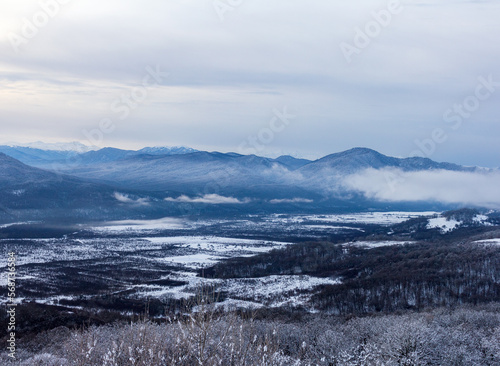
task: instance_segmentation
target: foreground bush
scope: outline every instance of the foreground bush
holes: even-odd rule
[[[72,331],[60,337],[60,343],[48,342],[52,334],[43,337],[48,343],[35,353],[25,349],[19,354],[23,361],[10,362],[5,355],[0,356],[1,365],[65,366],[186,365],[212,366],[221,365],[376,365],[500,365],[500,305],[493,305],[483,308],[462,308],[455,310],[437,310],[420,313],[346,319],[321,315],[309,315],[299,320],[283,322],[259,320],[220,313],[209,307],[183,317],[167,319],[162,325],[144,321],[132,324],[94,327],[79,331]]]

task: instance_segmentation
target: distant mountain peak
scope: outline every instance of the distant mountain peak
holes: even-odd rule
[[[72,142],[64,143],[47,143],[40,141],[29,143],[8,143],[3,146],[16,147],[23,147],[42,150],[51,151],[59,151],[64,152],[69,151],[73,152],[84,153],[90,151],[97,150],[100,148],[93,146],[89,146],[76,141]]]
[[[198,152],[198,150],[187,147],[181,146],[156,146],[152,147],[146,147],[139,150],[138,151],[139,153],[159,155],[162,154],[169,155],[180,154],[184,154]]]
[[[355,147],[332,155],[345,155],[343,156],[350,155],[364,155],[366,154],[380,156],[384,155],[375,150],[369,148],[361,147]]]
[[[392,160],[397,160],[397,158],[393,158],[382,154],[372,149],[361,147],[357,147],[344,151],[328,155],[316,161],[322,162],[339,161],[345,163],[355,161],[359,162],[364,161],[369,164],[383,160],[383,161]]]

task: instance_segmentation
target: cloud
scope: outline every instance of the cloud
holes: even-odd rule
[[[371,168],[346,177],[343,181],[343,187],[361,192],[368,198],[383,201],[433,201],[452,204],[476,205],[491,208],[500,208],[500,170],[484,170],[476,172],[462,172],[442,170],[407,172],[397,169],[382,169],[378,170]]]
[[[83,131],[98,129],[100,119],[108,118],[120,125],[97,145],[133,148],[161,144],[180,144],[204,150],[235,151],[248,136],[255,136],[272,118],[271,110],[286,105],[297,112],[297,119],[271,144],[263,144],[259,154],[297,154],[316,158],[354,146],[369,146],[390,155],[407,156],[416,148],[413,143],[416,138],[428,138],[439,122],[445,128],[442,113],[474,91],[478,76],[497,75],[500,48],[495,47],[500,29],[498,18],[500,2],[443,1],[403,2],[405,10],[394,16],[389,25],[348,63],[338,45],[345,42],[353,44],[357,29],[364,29],[373,19],[373,13],[386,10],[388,1],[359,0],[351,3],[342,0],[313,2],[281,0],[225,1],[229,8],[222,23],[211,1],[187,0],[167,1],[151,0],[149,8],[138,1],[108,0],[73,1],[61,6],[61,11],[15,52],[8,37],[10,33],[22,34],[23,19],[31,20],[42,10],[38,0],[3,1],[0,16],[0,71],[2,78],[0,119],[3,139],[27,142],[35,139],[89,142]],[[500,132],[495,101],[491,99],[481,104],[481,112],[471,116],[469,126],[451,132],[445,148],[437,149],[433,159],[467,164],[496,166],[500,148],[496,138]],[[150,88],[144,101],[138,104],[130,98],[145,76],[145,68],[158,66],[170,74],[161,85]],[[121,119],[125,99],[138,105],[129,118]]]
[[[300,198],[294,198],[292,199],[273,199],[269,201],[269,202],[273,204],[288,203],[311,203],[314,201],[310,199]]]
[[[228,197],[222,196],[215,194],[207,194],[201,197],[191,198],[185,195],[182,195],[176,198],[168,197],[163,200],[170,202],[187,203],[194,203],[215,204],[242,204],[247,203],[251,200],[247,199],[243,200],[243,201],[233,197]]]
[[[133,204],[142,206],[146,206],[149,205],[148,199],[147,198],[143,198],[133,199],[131,198],[127,195],[117,192],[114,193],[114,198],[123,203]]]

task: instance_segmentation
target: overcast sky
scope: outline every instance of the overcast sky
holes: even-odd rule
[[[1,0],[0,5],[0,142],[71,141],[126,148],[160,145],[182,145],[201,149],[238,152],[274,156],[284,154],[313,158],[359,146],[369,147],[389,155],[404,157],[419,154],[435,160],[492,167],[500,167],[500,47],[500,2],[492,0],[394,1],[358,0],[125,0]]]

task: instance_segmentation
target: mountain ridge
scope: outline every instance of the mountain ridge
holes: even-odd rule
[[[401,158],[389,157],[369,148],[356,148],[328,155],[314,161],[287,156],[274,159],[255,155],[200,151],[189,151],[179,154],[142,154],[143,149],[135,151],[112,148],[104,148],[97,151],[93,151],[79,155],[69,165],[66,161],[53,163],[46,168],[53,169],[55,164],[59,172],[109,184],[115,182],[120,188],[157,191],[170,190],[192,193],[206,190],[207,185],[216,185],[220,191],[226,194],[235,194],[248,189],[255,192],[260,186],[272,191],[272,185],[290,191],[304,190],[317,194],[338,189],[340,177],[370,168],[375,169],[393,168],[405,171],[434,170],[438,169],[467,172],[476,171],[475,167],[464,167],[449,163],[440,163],[424,158]]]
[[[328,155],[314,161],[286,156],[271,158],[254,155],[186,150],[178,154],[145,154],[138,151],[104,148],[99,150],[71,156],[70,160],[55,160],[39,169],[0,152],[0,206],[43,209],[44,205],[51,207],[85,209],[107,212],[122,210],[123,215],[140,211],[147,216],[154,212],[159,215],[167,216],[179,211],[179,207],[186,204],[211,206],[217,211],[216,205],[222,205],[232,212],[236,210],[251,212],[262,210],[269,212],[284,210],[318,210],[325,212],[340,210],[363,210],[378,207],[397,209],[415,207],[414,203],[401,201],[391,202],[365,196],[362,191],[345,184],[344,177],[362,172],[366,169],[398,169],[404,172],[439,170],[458,172],[476,172],[479,168],[461,166],[449,163],[440,163],[424,158],[399,158],[387,156],[369,148],[356,148]],[[423,208],[442,206],[450,209],[458,206],[433,201],[418,203]],[[61,152],[50,152],[52,158]],[[32,155],[27,160],[38,160]]]

